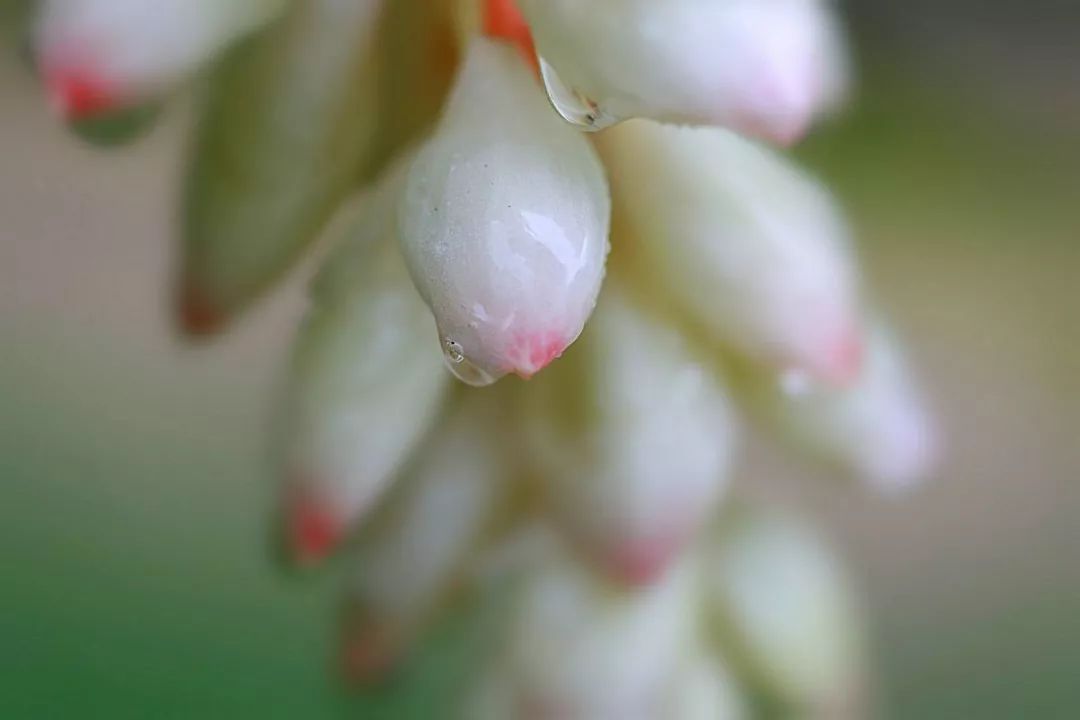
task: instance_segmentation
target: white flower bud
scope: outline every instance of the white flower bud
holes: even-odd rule
[[[289,548],[301,563],[316,561],[332,551],[352,523],[367,512],[429,428],[441,403],[448,380],[438,353],[424,346],[433,329],[429,312],[415,292],[393,240],[394,207],[400,185],[387,180],[369,202],[360,227],[328,265],[327,272],[316,285],[313,305],[299,334],[290,378],[284,458],[287,476],[286,517]],[[341,263],[351,264],[347,272]]]
[[[859,701],[863,654],[860,611],[837,562],[814,534],[786,518],[743,514],[728,519],[728,524],[715,530],[704,552],[708,608],[722,646],[739,648],[730,658],[741,665],[740,671],[782,702],[815,716],[840,717],[840,709]]]
[[[823,187],[770,151],[721,129],[672,127],[636,120],[605,133],[601,143],[611,174],[616,202],[616,231],[621,241],[634,244],[627,254],[634,262],[639,282],[662,286],[677,304],[716,339],[779,370],[796,370],[835,384],[846,384],[858,374],[862,342],[854,263],[848,230],[838,208]]]
[[[415,283],[434,314],[449,367],[464,381],[482,386],[512,372],[527,377],[542,369],[577,338],[595,303],[604,272],[610,203],[603,169],[587,140],[551,113],[525,62],[510,45],[478,38],[471,45],[442,119],[431,141],[421,150],[411,170],[401,208],[402,248]]]
[[[518,567],[506,622],[505,634],[491,659],[490,683],[481,698],[491,707],[513,707],[514,713],[502,717],[557,717],[613,720],[658,718],[682,651],[692,642],[695,579],[686,563],[674,569],[661,582],[646,589],[625,593],[612,588],[579,563],[564,545],[553,537],[533,564]],[[498,686],[510,689],[510,697],[499,697]]]
[[[662,716],[667,720],[737,720],[747,716],[739,689],[726,669],[715,659],[700,653],[680,669],[669,694],[668,703]]]
[[[830,0],[546,0],[521,0],[522,9],[530,22],[553,103],[566,119],[595,130],[635,116],[677,123],[722,125],[738,131],[786,144],[798,139],[815,117],[839,104],[846,85],[848,71],[841,33]]]
[[[934,418],[896,342],[887,330],[879,326],[870,334],[863,371],[851,387],[837,389],[789,382],[790,378],[773,379],[757,378],[752,400],[783,433],[810,451],[833,461],[877,488],[887,492],[900,491],[927,478],[934,470],[939,458],[939,432]]]
[[[579,543],[614,577],[634,585],[655,581],[691,539],[701,521],[709,515],[726,486],[735,432],[727,398],[707,363],[696,357],[679,333],[634,306],[618,287],[609,285],[584,336],[566,359],[525,389],[525,433],[533,460],[545,482],[554,511]]]
[[[350,586],[350,611],[343,659],[348,676],[365,681],[391,667],[407,652],[413,640],[447,600],[468,570],[468,560],[480,545],[511,485],[511,472],[500,415],[502,410],[498,393],[479,391],[461,397],[460,403],[425,444],[363,536],[354,559],[355,579]]]
[[[274,18],[285,4],[282,0],[47,0],[41,4],[36,36],[37,60],[58,111],[65,117],[76,118],[111,111],[157,97],[205,63],[232,41]]]

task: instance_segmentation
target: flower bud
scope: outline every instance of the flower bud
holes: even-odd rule
[[[621,120],[640,117],[676,123],[722,125],[742,133],[786,144],[798,140],[815,117],[837,105],[843,94],[847,78],[846,58],[840,33],[830,0],[545,0],[519,0],[531,24],[552,102],[566,119],[585,128],[600,129]]]
[[[288,387],[285,444],[287,545],[295,560],[305,564],[319,560],[333,550],[354,521],[367,512],[430,427],[441,404],[448,379],[437,351],[424,352],[424,342],[433,330],[429,313],[415,292],[393,241],[394,207],[399,183],[385,182],[359,213],[363,223],[329,262],[327,270],[315,287],[314,302],[298,338]]]
[[[554,537],[550,537],[533,563],[517,567],[503,636],[494,649],[485,687],[480,690],[480,705],[514,711],[501,717],[632,718],[662,717],[659,713],[683,649],[691,642],[694,580],[688,566],[681,566],[652,587],[627,593],[610,587],[588,570]]]
[[[715,659],[701,653],[680,668],[668,698],[668,703],[662,716],[671,720],[737,720],[747,716],[737,685],[724,667]]]
[[[157,98],[221,51],[228,43],[271,20],[284,6],[283,0],[154,0],[44,0],[40,7],[36,38],[37,62],[58,113],[66,119],[78,119],[107,113]]]
[[[467,569],[468,560],[481,543],[510,488],[511,472],[500,415],[502,410],[498,394],[487,391],[464,395],[456,408],[421,449],[419,457],[410,464],[384,508],[380,509],[369,531],[364,534],[354,560],[355,578],[349,589],[349,606],[343,659],[347,676],[359,681],[376,678],[408,652],[409,646],[453,593]]]
[[[722,647],[739,649],[730,655],[738,670],[775,703],[793,708],[795,716],[842,717],[860,699],[863,661],[860,611],[835,560],[817,537],[797,523],[782,517],[741,514],[728,518],[728,523],[716,529],[704,551],[708,611]]]
[[[633,305],[617,285],[609,286],[583,338],[565,360],[525,389],[523,421],[531,457],[546,485],[553,510],[583,548],[613,576],[632,585],[656,581],[694,535],[698,525],[710,514],[726,486],[735,433],[727,396],[707,365],[697,358],[678,333]]]
[[[486,39],[472,41],[439,127],[413,163],[401,207],[402,249],[415,283],[434,314],[447,363],[459,378],[473,385],[486,385],[511,372],[529,377],[547,365],[577,338],[595,303],[604,272],[610,202],[602,167],[587,140],[552,114],[524,61],[509,45]]]
[[[854,263],[847,227],[833,200],[821,186],[767,149],[720,129],[675,127],[637,120],[604,133],[601,143],[612,177],[616,206],[616,235],[631,247],[627,251],[641,282],[662,286],[678,306],[717,340],[779,370],[796,370],[833,384],[849,383],[858,373],[862,343]]]
[[[842,389],[804,385],[796,378],[756,378],[756,388],[751,400],[781,432],[806,449],[836,463],[886,493],[900,491],[927,478],[934,471],[939,455],[939,432],[932,414],[895,340],[885,328],[878,326],[870,335],[863,371],[853,385]]]
[[[292,3],[286,16],[265,33],[231,52],[216,71],[196,141],[194,161],[187,181],[179,314],[184,329],[191,334],[213,333],[285,271],[319,230],[362,172],[376,131],[375,27],[382,0],[308,0]]]

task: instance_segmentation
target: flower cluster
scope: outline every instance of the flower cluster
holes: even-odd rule
[[[759,425],[885,490],[901,489],[927,474],[935,457],[934,427],[890,329],[864,301],[846,221],[828,191],[766,144],[788,145],[843,102],[850,76],[840,25],[830,0],[334,0],[41,0],[33,35],[37,66],[56,111],[78,128],[108,127],[110,141],[132,136],[187,78],[204,75],[185,202],[177,317],[191,335],[216,334],[271,286],[319,237],[327,249],[295,347],[277,448],[284,478],[281,530],[290,561],[310,567],[342,549],[355,565],[343,634],[345,669],[360,680],[383,677],[399,665],[452,599],[501,588],[507,615],[463,702],[470,718],[735,718],[764,703],[816,716],[858,715],[862,669],[855,604],[827,551],[799,523],[727,500],[740,408]]]

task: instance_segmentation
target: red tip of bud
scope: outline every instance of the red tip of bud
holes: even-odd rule
[[[399,661],[400,649],[393,639],[393,634],[389,627],[369,620],[365,622],[354,622],[346,629],[340,650],[339,662],[341,675],[347,683],[359,686],[371,686],[386,680],[393,672]]]
[[[177,305],[177,321],[182,332],[191,337],[206,337],[215,334],[221,330],[225,323],[227,317],[215,307],[206,294],[191,284],[185,284],[180,294]]]
[[[290,552],[295,563],[300,566],[310,566],[318,564],[327,558],[339,544],[343,537],[345,528],[341,522],[324,504],[311,499],[297,498],[291,504],[289,510],[287,536]]]
[[[528,380],[563,354],[568,344],[561,334],[549,332],[520,337],[516,339],[509,353],[509,358],[514,367],[512,371],[522,378]]]
[[[483,32],[486,36],[505,40],[516,46],[539,74],[539,66],[534,43],[529,26],[516,4],[515,0],[485,0],[483,11]]]
[[[677,553],[680,543],[671,538],[651,538],[626,541],[616,549],[609,561],[610,570],[616,579],[632,587],[642,587],[654,584],[661,579]]]
[[[862,371],[864,355],[864,344],[862,334],[856,328],[852,328],[837,337],[828,347],[823,355],[819,371],[823,379],[830,384],[839,387],[845,387],[854,383],[859,377]]]
[[[51,101],[56,112],[67,121],[76,121],[106,114],[118,110],[121,104],[114,89],[102,78],[84,67],[59,67],[46,70],[45,79]]]

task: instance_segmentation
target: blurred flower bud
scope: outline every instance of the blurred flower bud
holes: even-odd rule
[[[703,553],[706,570],[706,590],[710,614],[721,645],[737,670],[771,701],[801,716],[848,718],[861,699],[864,660],[860,611],[835,559],[814,535],[800,525],[786,518],[743,513],[734,515],[716,529]]]
[[[286,16],[270,30],[231,52],[215,73],[195,147],[195,155],[187,183],[185,232],[180,283],[180,319],[187,332],[198,334],[213,332],[254,298],[287,267],[317,233],[363,170],[376,128],[375,27],[382,0],[311,0],[292,4]]]
[[[555,535],[545,535],[538,539],[535,555],[527,562],[517,565],[504,635],[497,644],[474,703],[505,714],[490,717],[623,719],[658,718],[681,654],[691,639],[694,577],[685,563],[666,575],[661,582],[640,591],[624,592],[611,587],[579,563]]]
[[[510,470],[498,392],[488,391],[460,398],[458,405],[421,449],[361,539],[354,559],[355,577],[348,590],[346,625],[342,658],[347,676],[360,682],[378,678],[404,656],[415,639],[461,583],[471,558],[488,532],[510,489]]]
[[[411,170],[401,209],[402,249],[417,287],[434,314],[449,368],[462,380],[473,385],[486,385],[511,372],[530,377],[560,355],[577,337],[594,306],[604,272],[610,203],[603,171],[588,141],[551,114],[524,61],[508,44],[477,38],[470,46],[449,104],[432,140],[421,150]]]
[[[41,3],[36,35],[37,63],[58,114],[69,120],[109,113],[158,98],[221,51],[229,42],[268,22],[280,12],[285,0],[110,0],[45,0]]]
[[[939,458],[939,429],[898,345],[887,329],[879,325],[870,334],[863,372],[851,387],[838,389],[802,384],[797,377],[781,378],[779,383],[771,378],[757,378],[756,394],[752,401],[781,432],[809,450],[835,462],[879,489],[892,492],[905,489],[933,474]]]
[[[678,123],[722,125],[740,132],[787,144],[799,139],[815,117],[837,105],[846,86],[847,66],[841,34],[829,0],[534,0],[521,0],[522,8],[531,23],[552,103],[568,121],[595,130],[636,116]]]
[[[437,352],[423,350],[433,328],[429,314],[414,290],[393,241],[394,209],[400,184],[391,175],[360,211],[361,224],[345,246],[329,259],[328,274],[316,284],[313,305],[298,337],[288,391],[285,446],[287,543],[296,562],[316,562],[332,551],[352,522],[368,510],[429,428],[441,404],[448,378]]]
[[[617,285],[610,284],[587,331],[566,359],[521,392],[525,395],[523,421],[533,460],[547,486],[554,511],[588,553],[616,578],[635,585],[655,581],[693,537],[699,524],[713,511],[726,486],[735,432],[726,394],[708,365],[696,358],[678,332],[636,307]]]
[[[798,370],[830,383],[845,384],[858,376],[862,343],[854,263],[846,224],[830,196],[821,186],[770,151],[721,129],[681,128],[635,120],[609,131],[600,140],[611,175],[616,206],[615,235],[633,248],[627,251],[641,282],[661,286],[692,319],[720,341],[779,370]]]
[[[738,720],[747,716],[740,690],[724,667],[714,658],[702,654],[687,662],[679,670],[673,683],[665,710],[661,716],[666,720]]]

